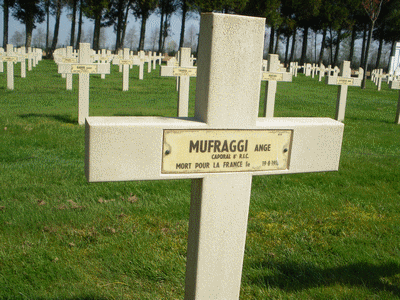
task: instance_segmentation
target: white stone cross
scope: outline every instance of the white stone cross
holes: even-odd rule
[[[160,75],[163,76],[172,76],[179,77],[178,92],[178,104],[177,113],[178,117],[187,117],[189,109],[189,97],[190,77],[196,77],[197,73],[197,67],[193,67],[190,60],[191,48],[180,48],[180,59],[178,67],[170,66],[161,66]]]
[[[129,89],[129,74],[130,66],[133,65],[134,61],[133,58],[130,57],[130,49],[128,48],[124,48],[122,52],[122,58],[123,59],[119,58],[115,61],[119,64],[120,67],[122,64],[123,80],[123,86],[122,90],[124,91],[128,91]]]
[[[79,56],[78,63],[68,64],[59,64],[59,73],[66,73],[79,74],[79,100],[78,117],[78,121],[79,125],[83,125],[85,122],[85,118],[89,116],[89,75],[92,74],[103,74],[101,73],[110,74],[110,63],[91,63],[91,55],[92,51],[89,43],[80,43],[79,50]]]
[[[195,111],[195,118],[137,117],[89,117],[86,121],[86,143],[85,172],[89,182],[147,180],[193,179],[189,224],[185,288],[185,299],[238,299],[240,289],[252,179],[253,175],[285,174],[304,172],[331,171],[338,169],[344,124],[328,118],[258,118],[259,97],[261,82],[261,65],[264,43],[265,19],[224,14],[207,13],[201,15]]]
[[[1,46],[0,48],[0,73],[4,72],[3,59],[4,54],[5,56],[4,50]]]
[[[7,88],[11,90],[14,90],[14,64],[18,62],[21,62],[21,58],[18,54],[14,52],[14,48],[12,44],[7,44],[6,49],[6,55],[3,55],[3,61],[8,63],[7,64]]]
[[[377,90],[379,91],[381,90],[381,86],[382,80],[384,77],[385,79],[387,75],[385,74],[383,74],[383,69],[379,69],[375,74],[375,83],[377,86]]]
[[[27,57],[26,50],[24,46],[22,46],[17,50],[17,54],[20,58],[19,60],[21,63],[21,78],[26,78],[26,61]]]
[[[269,54],[267,72],[262,72],[262,80],[266,81],[264,101],[264,112],[263,116],[265,117],[272,118],[274,115],[275,98],[277,86],[278,81],[288,82],[292,82],[292,74],[289,72],[277,72],[279,65],[279,56],[276,54]]]
[[[399,92],[399,97],[398,101],[396,114],[395,121],[396,124],[400,124],[400,94]],[[400,81],[398,80],[394,80],[390,82],[389,87],[391,89],[395,89],[400,90]]]
[[[336,112],[335,119],[339,121],[344,121],[345,112],[347,97],[348,86],[361,86],[361,79],[357,78],[352,78],[351,76],[350,61],[343,61],[341,67],[341,76],[328,76],[326,79],[326,83],[329,85],[339,85],[338,90],[336,106]]]
[[[61,57],[61,62],[64,64],[70,64],[75,63],[75,65],[78,61],[78,58],[74,55],[72,46],[67,46],[65,54],[65,56]],[[66,75],[66,89],[68,90],[72,90],[73,84],[73,77],[71,72],[68,73],[64,75]]]
[[[138,62],[134,65],[138,65],[139,67],[139,80],[143,80],[144,67],[145,57],[145,53],[142,49],[138,54],[139,58]]]
[[[321,63],[320,62],[319,71],[319,82],[323,81],[322,80],[322,76],[323,78],[325,74],[325,66]]]

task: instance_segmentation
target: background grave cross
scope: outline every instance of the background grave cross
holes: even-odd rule
[[[338,90],[336,106],[336,110],[335,119],[339,121],[343,121],[344,120],[347,97],[348,86],[361,86],[361,80],[357,78],[352,78],[351,76],[350,61],[343,61],[340,70],[341,70],[340,75],[342,76],[328,76],[326,79],[326,83],[329,85],[339,85]]]
[[[274,116],[274,112],[275,98],[277,86],[277,81],[292,82],[292,74],[285,72],[277,72],[279,65],[279,56],[276,54],[269,54],[268,65],[267,64],[268,72],[262,72],[262,80],[266,81],[264,103],[264,112],[263,116],[271,118]]]
[[[6,54],[7,55],[3,56],[3,61],[8,63],[7,64],[7,88],[11,90],[14,90],[14,64],[20,61],[20,57],[15,53],[14,54],[14,49],[12,44],[7,44],[6,50]]]
[[[66,64],[77,63],[78,61],[78,60],[73,53],[73,47],[71,46],[67,46],[65,55],[66,56],[61,58],[62,63],[68,63]],[[73,84],[73,78],[72,73],[67,73],[66,76],[66,89],[68,90],[72,90]]]
[[[133,59],[130,59],[130,49],[128,48],[124,48],[123,51],[123,58],[118,60],[119,61],[119,65],[122,65],[123,79],[123,91],[128,91],[129,89],[129,75],[130,65],[134,64],[133,63]]]
[[[177,113],[178,117],[187,117],[189,109],[189,97],[190,77],[196,77],[197,73],[197,67],[192,66],[190,54],[191,54],[191,48],[180,48],[179,67],[171,66],[161,66],[160,76],[174,76],[179,78],[178,91],[178,104]]]
[[[23,46],[19,48],[17,53],[18,53],[20,64],[21,62],[20,72],[21,70],[21,78],[26,78],[26,58],[27,60],[26,48]]]
[[[90,74],[103,74],[101,73],[110,74],[110,63],[91,63],[91,55],[92,51],[89,43],[80,43],[79,50],[79,54],[78,63],[68,64],[59,64],[59,72],[68,74],[69,73],[75,74],[79,74],[79,94],[78,123],[82,126],[85,122],[85,118],[89,116],[89,87],[90,83],[89,78]]]
[[[4,55],[5,57],[4,49],[0,47],[0,73],[4,72],[3,59]]]
[[[195,118],[131,117],[89,117],[86,121],[86,175],[89,181],[160,180],[192,178],[192,194],[190,211],[185,290],[185,299],[238,299],[240,288],[251,189],[252,175],[281,174],[335,170],[338,168],[344,124],[327,118],[257,118],[261,81],[261,65],[264,41],[265,19],[221,14],[202,14],[200,25],[198,68],[199,73],[196,90]],[[214,150],[218,141],[229,144],[230,151],[224,153],[231,158],[212,159],[212,155],[219,153],[209,150],[196,152],[196,145],[212,142]],[[243,165],[234,167],[235,162]]]

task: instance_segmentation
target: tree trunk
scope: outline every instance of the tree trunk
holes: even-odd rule
[[[59,30],[60,21],[61,11],[62,7],[61,0],[57,0],[56,4],[57,6],[56,16],[56,20],[54,30],[53,39],[49,57],[52,57],[53,53],[55,50],[57,46]]]
[[[289,62],[294,62],[295,60],[295,48],[296,42],[297,28],[295,28],[292,36],[292,40],[291,55],[289,60],[291,61]]]
[[[71,31],[70,46],[74,47],[75,33],[76,15],[77,4],[77,0],[73,0],[73,6],[71,27]]]
[[[330,64],[333,64],[333,34],[331,25],[329,29],[330,33],[330,38],[331,40],[330,45],[329,49],[330,47],[330,61],[329,59]]]
[[[340,46],[341,40],[341,33],[342,29],[340,28],[337,32],[337,40],[335,52],[334,61],[333,65],[336,66],[338,66],[338,58]]]
[[[139,44],[138,51],[143,50],[144,50],[145,35],[146,29],[146,24],[148,16],[148,14],[147,13],[142,15],[141,25],[140,34]]]
[[[26,39],[25,46],[26,48],[31,47],[32,35],[34,24],[33,16],[27,16],[25,25],[26,31]]]
[[[95,22],[93,38],[93,50],[98,51],[100,47],[100,38],[101,20],[101,11],[95,14]]]
[[[354,53],[354,49],[356,36],[357,30],[356,32],[356,28],[357,27],[353,26],[352,31],[350,47],[350,51],[349,54],[348,59],[350,62],[351,67],[352,65]]]
[[[168,18],[170,17],[167,15],[166,15],[164,23],[163,32],[162,40],[161,49],[160,53],[164,51],[165,45],[165,41],[168,36],[169,22]]]
[[[392,42],[390,54],[388,63],[387,68],[388,72],[390,70],[391,66],[391,57],[395,55],[396,40],[392,40]]]
[[[162,2],[161,18],[160,22],[159,35],[158,52],[161,53],[162,53],[163,49],[162,45],[163,35],[164,18],[164,7],[163,3],[165,2]]]
[[[289,49],[290,38],[290,36],[288,33],[286,40],[285,58],[284,61],[285,67],[288,63],[288,59]]]
[[[360,64],[362,66],[364,66],[365,54],[366,43],[367,37],[367,24],[365,24],[364,27],[363,37],[362,48]],[[366,70],[365,71],[366,73]]]
[[[186,19],[187,9],[187,5],[186,1],[183,1],[182,6],[182,10],[181,31],[180,35],[179,50],[182,46],[183,48],[184,41],[185,27]]]
[[[82,27],[83,19],[82,21],[83,15],[82,8],[83,0],[80,0],[80,10],[79,14],[78,29],[76,44],[76,49],[79,49],[80,40],[81,40]]]
[[[320,65],[322,63],[323,59],[324,52],[326,40],[327,28],[324,28],[323,30],[322,37],[320,53],[318,61],[318,65]]]
[[[270,35],[269,48],[268,52],[269,54],[273,54],[274,43],[275,27],[276,26],[271,26]]]
[[[274,54],[278,54],[279,48],[279,44],[280,32],[280,28],[279,26],[276,32],[276,40],[275,45]]]
[[[361,88],[364,89],[366,88],[367,73],[368,61],[368,54],[372,37],[372,34],[374,26],[375,21],[371,21],[369,33],[365,52],[364,69],[364,74]]]
[[[46,7],[46,14],[47,18],[46,25],[46,53],[48,57],[47,51],[48,53],[49,47],[49,42],[50,44],[49,37],[50,29],[49,25],[50,11],[50,6],[49,1],[51,0],[47,0]]]
[[[306,60],[307,47],[308,39],[308,32],[309,28],[307,25],[304,29],[303,39],[302,48],[302,52],[299,64],[303,66]]]
[[[118,3],[118,16],[116,32],[116,39],[115,48],[115,52],[118,53],[118,49],[119,51],[121,48],[121,36],[123,17],[124,17],[123,10],[123,0],[119,0]]]
[[[125,38],[126,31],[128,20],[129,9],[132,2],[132,0],[129,0],[126,9],[123,24],[122,34],[121,39],[121,49],[124,48]]]
[[[378,50],[376,63],[375,67],[376,69],[379,68],[380,61],[382,52],[383,42],[383,38],[384,37],[380,36],[379,41],[379,45]]]
[[[8,29],[9,17],[9,13],[8,0],[4,0],[3,13],[4,18],[3,23],[3,48],[6,49],[6,45],[8,44]]]

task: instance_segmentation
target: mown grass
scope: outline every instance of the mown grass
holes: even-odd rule
[[[78,78],[74,78],[74,91],[65,91],[65,82],[57,72],[54,62],[43,61],[24,79],[20,78],[17,65],[14,91],[6,91],[6,73],[0,73],[0,299],[183,299],[190,193],[190,180],[139,182],[87,183],[84,174],[84,128],[77,125]],[[400,299],[400,126],[393,124],[399,91],[391,91],[385,83],[379,93],[370,81],[366,90],[349,88],[340,168],[338,172],[276,176],[254,176],[253,182],[247,238],[240,299]],[[91,76],[90,116],[128,116],[139,115],[176,116],[175,78],[159,78],[159,69],[145,76],[144,81],[138,81],[138,68],[131,69],[130,90],[122,93],[122,77],[115,66],[104,81],[98,76]],[[300,75],[290,83],[278,83],[275,111],[276,117],[334,117],[337,88]],[[195,82],[192,78],[190,112],[193,116]],[[262,87],[260,106],[265,92]]]

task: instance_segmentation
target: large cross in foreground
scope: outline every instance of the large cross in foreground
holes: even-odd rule
[[[201,16],[195,110],[195,118],[131,117],[87,117],[86,122],[86,175],[89,182],[143,180],[193,179],[192,186],[187,257],[185,299],[238,299],[239,295],[245,244],[252,179],[253,175],[285,174],[304,172],[331,171],[338,169],[344,124],[328,118],[258,118],[259,99],[265,26],[265,19],[232,15],[207,13]]]

